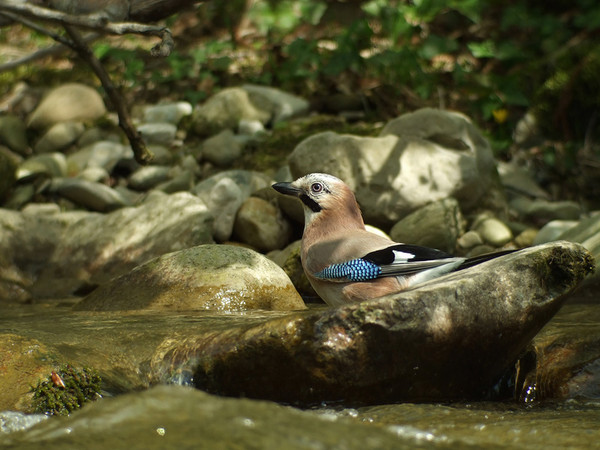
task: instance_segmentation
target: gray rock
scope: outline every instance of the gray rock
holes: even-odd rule
[[[77,177],[88,181],[95,182],[106,182],[110,178],[110,174],[102,167],[93,166],[86,168],[77,175]]]
[[[542,199],[532,199],[525,197],[518,197],[510,201],[510,208],[516,212],[521,217],[543,224],[553,220],[578,220],[581,214],[581,205],[572,201],[557,201],[553,202]]]
[[[223,312],[243,311],[255,309],[272,310],[292,310],[305,309],[305,305],[285,273],[274,263],[265,257],[251,250],[242,247],[222,245],[202,245],[161,256],[146,263],[98,288],[76,306],[76,310],[130,310],[134,309],[179,311],[194,310],[213,310]]]
[[[35,153],[46,153],[64,150],[66,148],[79,139],[84,130],[84,125],[79,122],[60,122],[51,126],[35,145],[34,148]]]
[[[67,162],[70,172],[76,174],[89,167],[102,167],[110,173],[116,164],[122,160],[133,159],[133,152],[129,146],[125,146],[119,143],[111,141],[100,141],[71,154],[67,158]]]
[[[581,246],[562,242],[524,250],[438,279],[414,289],[375,300],[273,320],[249,330],[245,327],[215,336],[209,341],[200,339],[188,341],[187,348],[202,347],[186,353],[197,368],[193,378],[197,388],[225,395],[268,399],[299,404],[312,404],[328,401],[372,403],[378,402],[478,398],[482,392],[489,391],[527,346],[533,337],[560,308],[566,297],[583,279],[593,264],[591,257]],[[182,342],[172,342],[171,349],[163,348],[164,354],[178,355]]]
[[[182,169],[180,172],[173,176],[173,178],[160,184],[156,186],[156,189],[161,191],[165,193],[173,193],[183,191],[189,191],[192,189],[194,182],[194,176],[191,170]]]
[[[241,156],[243,148],[242,143],[238,140],[230,129],[226,129],[215,135],[205,140],[202,145],[202,158],[218,166],[225,167],[229,166],[237,159]]]
[[[331,132],[317,134],[301,142],[294,150],[289,159],[292,174],[297,177],[313,172],[331,173],[345,181],[355,193],[367,222],[383,227],[391,225],[418,208],[435,201],[450,197],[458,199],[462,212],[468,212],[486,206],[499,211],[505,206],[492,152],[486,140],[464,115],[426,108],[403,116],[388,123],[378,138],[339,135]]]
[[[106,113],[106,109],[103,100],[96,90],[88,86],[77,83],[68,83],[51,90],[41,102],[29,117],[28,126],[37,129],[42,129],[47,128],[59,122],[76,121],[82,122],[95,120],[101,117]]]
[[[17,166],[15,162],[8,156],[4,153],[0,151],[0,202],[2,202],[8,195],[11,191],[13,187],[16,180],[16,176]]]
[[[511,241],[513,237],[512,232],[508,226],[501,221],[494,217],[483,216],[475,220],[472,228],[480,235],[484,242],[494,247],[500,247]]]
[[[17,153],[24,156],[31,152],[26,134],[26,125],[19,117],[11,115],[0,115],[0,144],[6,145],[8,148]]]
[[[563,232],[557,239],[580,243],[582,245],[593,255],[596,260],[596,269],[593,275],[590,276],[588,281],[592,284],[597,285],[600,281],[600,214],[596,214],[582,220],[576,225]],[[597,294],[594,295],[597,299]]]
[[[140,191],[148,190],[155,187],[159,184],[171,179],[171,168],[167,166],[160,166],[154,165],[152,166],[142,167],[133,173],[128,180],[128,186],[133,189]]]
[[[203,202],[187,192],[168,195],[154,191],[141,206],[122,208],[108,214],[93,213],[82,211],[49,215],[27,219],[27,225],[15,231],[5,249],[8,254],[20,253],[18,268],[26,273],[36,273],[36,279],[27,289],[33,297],[58,297],[71,294],[82,287],[101,284],[130,270],[148,260],[166,253],[206,243],[211,243],[212,218]]]
[[[455,251],[458,237],[463,233],[463,218],[457,201],[451,197],[440,201],[434,202],[417,210],[395,224],[390,231],[390,236],[393,241],[425,246],[438,249],[453,254]]]
[[[267,254],[267,256],[283,269],[290,279],[299,293],[304,297],[310,297],[322,302],[313,288],[308,279],[301,264],[301,239],[291,243],[282,250],[276,250]]]
[[[109,129],[109,130],[103,128],[97,127],[92,127],[86,129],[82,134],[78,140],[76,144],[80,147],[85,147],[101,141],[109,141],[117,143],[121,143],[121,133],[117,134],[116,130]]]
[[[155,123],[145,123],[137,127],[138,132],[141,134],[145,142],[149,145],[159,145],[168,146],[172,145],[176,137],[177,127],[170,123],[162,123],[159,122]]]
[[[272,118],[272,122],[275,123],[288,120],[294,117],[306,114],[308,112],[310,104],[307,100],[301,98],[272,87],[247,84],[241,87],[248,93],[251,102],[260,110],[270,112]]]
[[[17,171],[17,180],[23,180],[35,177],[39,175],[44,175],[50,177],[63,177],[67,175],[67,161],[63,153],[50,153],[33,156],[27,159],[20,165]]]
[[[173,164],[175,158],[173,153],[166,147],[162,145],[148,145],[148,150],[150,150],[154,156],[151,162],[152,165],[169,165]]]
[[[51,182],[50,191],[60,196],[69,200],[82,207],[92,211],[107,212],[129,205],[129,202],[117,191],[102,183],[89,181],[81,178],[56,178]]]
[[[238,125],[238,133],[242,135],[246,135],[253,136],[259,135],[265,132],[265,127],[260,121],[256,120],[251,120],[241,119]]]
[[[528,170],[513,163],[506,163],[501,161],[497,162],[499,175],[503,186],[510,192],[537,198],[549,199],[550,197],[548,193],[541,188],[538,185]]]
[[[483,241],[480,235],[476,231],[470,230],[460,236],[457,241],[457,245],[461,248],[467,250],[471,249],[475,247],[483,244]]]
[[[559,237],[579,223],[578,221],[568,220],[569,221],[561,220],[552,220],[544,225],[537,233],[533,242],[534,245],[537,245],[557,240]]]
[[[225,89],[216,94],[210,98],[203,104],[197,107],[192,116],[193,129],[198,135],[209,136],[218,132],[224,129],[236,129],[241,120],[257,120],[264,124],[269,120],[271,115],[269,111],[257,109],[251,101],[247,92],[241,88],[234,87]]]
[[[193,107],[189,102],[179,101],[181,102],[166,103],[149,106],[144,109],[144,122],[151,123],[161,122],[166,123],[170,123],[176,126],[182,118],[192,114]]]
[[[237,170],[232,170],[220,173],[200,182],[194,187],[193,192],[204,201],[208,208],[214,216],[214,238],[219,242],[226,242],[231,236],[236,214],[245,199],[253,193],[270,185],[271,181],[266,175],[256,172]]]
[[[528,147],[536,145],[544,141],[540,131],[538,120],[532,111],[528,111],[518,122],[515,128],[513,135],[514,142],[521,147]]]
[[[282,216],[278,208],[271,203],[260,198],[252,197],[248,197],[240,207],[237,213],[234,224],[234,236],[242,242],[247,244],[263,252],[267,252],[275,249],[279,249],[283,247],[290,241],[292,230],[290,223]]]

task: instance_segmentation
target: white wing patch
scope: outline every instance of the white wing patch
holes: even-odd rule
[[[416,255],[409,253],[396,250],[392,250],[394,254],[394,263],[405,263],[409,261],[411,259],[415,258]]]

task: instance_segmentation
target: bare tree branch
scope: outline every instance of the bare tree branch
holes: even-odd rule
[[[59,44],[38,50],[2,64],[0,64],[0,73],[3,72],[12,70],[20,66],[44,57],[58,55],[70,49],[64,45]],[[84,36],[86,43],[92,42],[101,36],[97,33],[90,33]]]
[[[141,136],[134,126],[122,97],[118,92],[111,79],[104,67],[94,55],[92,51],[76,28],[68,25],[64,25],[65,30],[70,37],[75,50],[82,59],[89,65],[100,80],[118,115],[119,119],[119,125],[125,133],[131,145],[136,160],[141,164],[147,164],[153,157],[152,153],[148,150]]]
[[[14,15],[30,19],[39,20],[56,24],[63,26],[68,25],[100,32],[107,34],[121,35],[126,34],[139,34],[149,36],[156,36],[161,38],[161,42],[150,51],[153,56],[168,56],[173,48],[174,42],[170,30],[166,27],[142,24],[133,22],[126,22],[114,23],[110,22],[108,16],[101,12],[88,15],[73,15],[50,9],[41,7],[27,3],[20,3],[10,0],[0,1],[0,13],[6,16],[14,19]]]

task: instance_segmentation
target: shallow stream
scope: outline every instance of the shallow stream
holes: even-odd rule
[[[158,367],[152,365],[156,346],[165,339],[184,335],[191,327],[208,325],[215,330],[225,329],[236,321],[250,322],[264,320],[264,315],[255,313],[239,315],[140,313],[74,313],[66,306],[33,305],[6,310],[0,319],[0,332],[24,334],[25,327],[27,338],[42,342],[54,342],[53,348],[70,359],[104,370],[108,391],[102,400],[89,404],[69,417],[51,417],[28,429],[27,421],[40,417],[0,412],[0,448],[218,448],[228,449],[301,448],[311,449],[334,448],[346,449],[387,448],[600,448],[600,404],[598,371],[582,372],[588,382],[587,396],[533,403],[526,405],[511,401],[500,402],[414,403],[390,404],[349,408],[342,405],[324,405],[307,411],[266,401],[217,397],[185,386],[159,386],[147,389],[154,384]],[[580,336],[596,336],[587,345],[593,354],[600,335],[600,304],[568,304],[537,337],[543,341],[574,333]],[[283,313],[266,313],[275,317]]]

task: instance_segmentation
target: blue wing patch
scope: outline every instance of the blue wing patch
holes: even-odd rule
[[[330,265],[321,271],[314,274],[315,278],[326,279],[344,279],[355,282],[372,280],[378,278],[381,273],[381,268],[375,263],[361,259],[352,260],[337,264]]]

